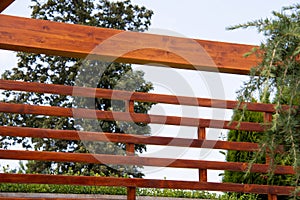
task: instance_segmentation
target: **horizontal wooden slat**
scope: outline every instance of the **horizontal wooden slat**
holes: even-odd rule
[[[77,87],[73,86],[68,86],[53,84],[48,84],[32,82],[26,82],[6,80],[0,80],[0,89],[9,90],[13,90],[43,93],[59,94],[63,95],[78,96],[97,98],[102,98],[122,100],[128,100],[146,102],[162,103],[182,105],[197,106],[217,108],[235,109],[238,105],[238,101],[223,100],[203,98],[188,97],[171,95],[156,94],[137,92],[132,92],[117,90],[113,90],[97,88]],[[275,110],[273,104],[253,103],[244,103],[240,105],[241,110],[245,105],[249,111],[270,112],[274,112]]]
[[[34,198],[34,199],[31,197],[26,197],[28,198],[24,197],[0,197],[1,200],[3,199],[4,200],[81,200],[79,199],[74,199],[72,198],[73,199],[67,198]],[[86,199],[89,200],[96,200],[94,199]]]
[[[98,198],[70,198],[64,197],[66,198],[49,197],[48,198],[46,197],[33,197],[35,198],[29,197],[1,197],[0,195],[0,200],[93,200],[100,199]],[[118,200],[127,199],[125,198],[111,198],[113,197],[109,198],[109,197],[107,198],[100,198],[102,200]],[[51,195],[54,196],[56,195]]]
[[[238,44],[181,38],[175,37],[134,32],[126,32],[119,30],[92,27],[80,25],[67,24],[47,21],[2,15],[0,17],[0,48],[10,50],[38,53],[71,57],[83,58],[91,54],[101,56],[102,61],[106,59],[129,63],[144,64],[150,63],[162,66],[166,65],[174,68],[198,70],[221,72],[239,74],[248,74],[251,67],[256,66],[258,61],[254,55],[244,59],[243,55],[251,50],[255,46]],[[93,49],[101,44],[101,48]]]
[[[221,170],[238,171],[245,171],[249,168],[248,163],[228,162],[213,161],[197,160],[177,159],[173,158],[156,158],[148,157],[126,156],[115,155],[99,154],[73,153],[37,151],[9,150],[0,150],[0,159],[27,160],[53,161],[56,162],[78,162],[85,163],[104,164],[127,165],[151,166],[162,167],[188,168],[201,169]],[[251,172],[262,173],[266,173],[270,170],[269,165],[261,164],[253,164],[250,170]],[[277,166],[274,170],[274,174],[294,174],[293,168],[290,166]]]
[[[157,180],[153,179],[124,178],[106,177],[78,176],[51,175],[29,174],[10,174],[0,173],[0,178],[1,182],[6,183],[24,183],[31,184],[29,183],[41,184],[57,184],[80,185],[103,186],[137,187],[152,188],[158,188],[181,189],[201,190],[216,191],[241,192],[245,193],[272,194],[285,195],[289,195],[296,188],[288,186],[273,186],[250,184],[219,183],[204,182],[182,181]]]
[[[127,199],[125,195],[115,195],[95,194],[84,194],[64,193],[29,193],[21,192],[15,193],[5,192],[1,192],[0,195],[0,199],[15,200],[67,200],[125,200]],[[138,195],[137,200],[166,200],[164,197],[143,196],[139,196]],[[168,200],[181,200],[183,199],[175,198],[169,198]],[[194,200],[198,200],[200,199],[196,199]]]
[[[196,118],[169,116],[155,115],[135,113],[120,112],[104,111],[87,109],[73,108],[67,108],[51,106],[42,106],[22,104],[6,103],[0,102],[0,112],[13,113],[25,114],[46,115],[51,116],[70,117],[92,119],[98,119],[116,121],[125,121],[143,123],[163,124],[172,125],[188,126],[203,127],[218,128],[236,130],[246,130],[260,132],[264,131],[263,126],[257,123],[249,122],[234,122],[219,120],[213,120]]]
[[[110,195],[101,196],[97,196],[88,198],[82,197],[83,198],[67,197],[54,197],[58,195],[52,194],[51,194],[47,196],[49,197],[0,197],[0,200],[38,200],[100,200],[125,200],[127,199],[126,196],[115,196],[109,197]],[[136,199],[139,200],[160,200],[164,200],[166,199],[146,197],[142,198],[140,197]],[[28,196],[28,192],[27,195],[23,195],[26,196]],[[179,199],[175,199],[173,200],[177,200]],[[171,200],[173,199],[168,199]]]
[[[4,11],[8,6],[14,2],[14,0],[0,0],[0,13]]]
[[[126,143],[140,144],[157,145],[173,146],[184,147],[203,148],[216,149],[233,150],[244,151],[255,151],[259,149],[259,145],[255,143],[245,142],[234,142],[211,140],[192,139],[178,138],[168,137],[150,136],[146,136],[127,134],[109,133],[89,132],[66,130],[42,129],[38,128],[17,127],[7,126],[0,126],[0,135],[3,136],[24,137],[43,138],[61,139],[68,140],[95,141],[104,141]]]
[[[0,197],[0,199],[7,200],[32,200],[32,198],[20,197]],[[52,200],[72,200],[68,198],[59,198],[61,199],[54,198],[56,199],[50,198],[34,198],[34,200],[49,200],[47,199]]]

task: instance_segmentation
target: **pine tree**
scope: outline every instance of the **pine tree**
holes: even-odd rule
[[[261,178],[259,174],[252,174],[249,176],[245,177],[245,173],[241,172],[225,171],[223,180],[224,182],[245,183],[260,183],[264,182]],[[228,141],[241,142],[251,142],[258,143],[262,133],[259,133],[250,131],[230,130],[228,134]],[[248,162],[254,159],[256,155],[252,152],[241,151],[229,150],[226,155],[226,161],[233,162]],[[245,121],[254,122],[258,122],[262,123],[263,119],[262,113],[246,111],[244,114]],[[237,112],[233,115],[235,116],[233,120],[237,120],[240,116],[242,111],[234,111]],[[256,162],[262,163],[265,161],[261,159]]]
[[[291,6],[283,8],[281,12],[272,11],[272,18],[261,19],[232,27],[229,29],[248,28],[252,27],[256,29],[265,36],[265,39],[258,48],[253,50],[252,54],[256,54],[261,60],[259,64],[251,70],[250,78],[239,92],[238,96],[241,101],[248,101],[252,99],[253,94],[259,94],[264,100],[267,95],[275,96],[274,101],[276,113],[273,116],[272,127],[265,133],[269,136],[260,142],[271,150],[275,150],[280,145],[284,145],[287,154],[284,155],[283,160],[286,158],[292,161],[292,164],[298,172],[300,163],[299,134],[299,129],[300,119],[299,115],[300,93],[300,83],[299,79],[300,71],[300,64],[299,60],[300,48],[300,5],[296,4]],[[300,173],[296,172],[294,185],[298,185],[300,178]],[[270,156],[275,155],[274,152],[270,151]],[[288,110],[284,105],[290,106]]]
[[[109,63],[98,61],[89,61],[72,58],[24,53],[18,53],[18,66],[9,71],[6,71],[2,76],[3,79],[66,85],[72,86],[76,85],[144,92],[149,92],[153,87],[151,83],[144,80],[142,71],[134,71],[130,64],[116,63]],[[128,0],[117,2],[113,2],[106,0],[67,0],[63,1],[59,0],[49,0],[45,1],[33,0],[32,13],[32,18],[68,23],[133,31],[144,31],[148,29],[153,12],[145,8],[133,4]],[[121,133],[150,134],[150,128],[147,124],[123,123],[100,120],[77,120],[70,118],[29,115],[11,114],[7,114],[1,113],[0,125],[21,126],[67,130],[104,131],[104,132]],[[103,99],[87,98],[73,98],[61,95],[5,91],[5,101],[38,105],[47,105],[65,107],[79,107],[103,110],[124,110],[124,102]],[[84,143],[76,141],[45,139],[13,138],[2,137],[0,145],[6,147],[20,142],[24,148],[33,148],[37,150],[87,153],[85,152],[102,153],[110,153],[123,154],[124,144],[119,144],[95,142]],[[36,161],[31,161],[27,163],[27,172],[33,173],[49,173],[62,174],[67,173],[87,175],[91,175],[97,173],[103,175],[116,175],[120,176],[131,175],[135,177],[141,177],[143,176],[138,167],[126,168],[122,166],[115,166],[77,163],[60,163]],[[135,102],[134,108],[136,112],[145,113],[151,108],[152,103]],[[135,151],[142,152],[146,150],[145,145],[135,145]],[[86,69],[84,80],[77,77],[84,72],[83,65],[89,65],[88,71]]]
[[[223,182],[239,183],[248,184],[260,184],[283,185],[287,185],[291,184],[291,176],[285,175],[279,175],[243,172],[225,171],[223,178]],[[241,151],[229,150],[226,154],[226,161],[231,162],[245,162],[265,164],[266,162],[266,155],[259,152],[253,152]],[[231,130],[228,134],[228,141],[237,142],[247,142],[260,143],[266,136],[264,133],[258,132],[249,131]],[[248,122],[252,122],[263,123],[263,113],[258,112],[235,110],[233,120],[236,121],[240,119],[242,114],[244,120]],[[256,198],[262,200],[267,199],[267,195],[263,195],[259,194]],[[279,196],[277,199],[284,200],[289,198],[284,196]],[[238,198],[244,194],[236,194]],[[281,164],[287,164],[286,162]]]
[[[300,80],[299,82],[300,68],[299,56],[300,50],[300,5],[296,4],[291,6],[283,8],[281,12],[272,11],[272,18],[261,19],[231,27],[229,29],[245,28],[254,27],[265,36],[265,39],[258,48],[254,49],[249,54],[256,54],[261,61],[256,67],[252,68],[249,81],[246,81],[244,85],[238,94],[238,99],[243,102],[250,102],[253,96],[259,94],[263,103],[270,95],[276,97],[271,101],[276,105],[271,128],[265,132],[263,137],[259,137],[259,142],[261,146],[265,146],[261,150],[260,154],[264,156],[267,155],[274,161],[274,164],[288,164],[293,166],[296,172],[296,176],[275,176],[265,180],[269,183],[284,185],[286,184],[299,186],[300,174],[299,168],[300,164],[299,133],[299,129],[300,119],[299,115],[300,93]],[[283,145],[285,153],[279,154],[275,152],[279,145]],[[249,119],[249,111],[242,111],[244,116]],[[230,152],[227,158],[231,160],[232,156]],[[237,178],[231,179],[228,177],[224,180],[237,180]],[[258,183],[265,183],[265,181],[259,179]],[[291,106],[287,110],[285,105]],[[242,112],[236,112],[238,116]],[[283,199],[288,197],[279,197]],[[240,133],[237,130],[236,134]]]

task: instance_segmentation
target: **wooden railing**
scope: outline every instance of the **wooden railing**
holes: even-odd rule
[[[199,190],[241,192],[245,193],[268,194],[270,199],[276,199],[277,195],[289,195],[295,187],[248,184],[224,183],[207,182],[207,170],[225,170],[245,172],[248,168],[248,163],[180,159],[147,157],[137,156],[133,154],[135,144],[144,144],[199,148],[205,148],[244,151],[257,151],[259,148],[258,144],[246,142],[234,142],[210,140],[206,139],[206,129],[211,128],[263,132],[266,127],[259,123],[249,122],[232,122],[220,120],[135,113],[133,108],[134,102],[148,102],[227,109],[235,109],[239,104],[235,101],[219,100],[213,99],[133,92],[49,84],[0,80],[0,89],[52,94],[121,100],[125,102],[126,107],[124,112],[95,110],[82,108],[69,108],[0,102],[0,112],[64,117],[118,121],[124,121],[157,124],[166,124],[178,126],[190,126],[198,128],[198,139],[177,138],[152,136],[140,136],[132,134],[93,132],[80,132],[80,137],[77,131],[48,129],[25,127],[0,126],[0,136],[43,138],[67,140],[102,141],[125,143],[127,152],[125,156],[119,155],[73,153],[38,151],[10,150],[0,149],[0,159],[31,160],[66,162],[96,163],[184,168],[199,169],[199,181],[163,180],[86,176],[31,174],[20,174],[0,173],[0,183],[22,183],[82,185],[103,186],[122,186],[128,188],[128,199],[135,199],[135,187],[152,188],[169,188]],[[115,50],[121,45],[134,45],[130,40],[140,40],[139,44],[145,48],[119,55],[105,51],[97,51],[92,53],[105,59],[120,56],[113,61],[132,63],[155,63],[159,65],[167,65],[175,68],[210,71],[240,74],[246,74],[258,61],[255,57],[245,58],[241,55],[251,50],[252,46],[200,40],[193,40],[202,47],[201,58],[211,58],[205,60],[198,57],[193,58],[191,63],[171,53],[179,47],[187,55],[193,55],[195,50],[191,48],[189,39],[138,33],[129,33],[124,40],[113,40],[110,44]],[[0,48],[10,50],[80,58],[86,57],[98,44],[123,31],[67,24],[2,15],[0,15]],[[240,104],[240,108],[247,106],[247,110],[265,113],[265,122],[269,122],[274,111],[274,106],[270,104],[250,103]],[[268,173],[269,165],[265,164],[253,164],[250,171],[257,173]],[[289,166],[276,166],[274,174],[294,174],[293,168]],[[151,47],[162,46],[172,52],[166,53],[160,49],[148,48],[151,40]]]
[[[198,190],[225,191],[267,194],[289,195],[294,187],[245,184],[221,183],[214,183],[208,182],[205,174],[207,169],[214,170],[247,171],[248,167],[247,163],[179,159],[142,157],[131,155],[124,156],[118,155],[113,155],[35,151],[13,150],[0,150],[0,159],[31,160],[62,162],[71,162],[96,163],[166,167],[200,169],[199,182],[187,181],[152,180],[147,179],[127,178],[97,177],[50,175],[32,174],[0,174],[0,182],[13,183],[67,184],[82,185],[92,185],[123,186],[131,188],[140,187],[170,188]],[[0,126],[0,136],[47,138],[69,140],[98,141],[116,142],[130,144],[168,145],[184,147],[205,148],[245,151],[256,151],[260,148],[255,143],[206,140],[205,138],[193,139],[151,136],[141,136],[130,134],[104,133],[94,132],[80,132],[80,137],[77,131],[67,130],[59,130],[23,127]],[[238,122],[233,122],[209,119],[154,115],[135,113],[130,107],[124,112],[105,111],[77,108],[66,108],[51,106],[43,106],[0,102],[0,112],[26,114],[66,117],[73,117],[75,112],[76,117],[98,119],[139,122],[157,124],[162,123],[166,124],[199,127],[203,132],[207,128],[215,128],[236,130]],[[190,97],[181,97],[169,95],[153,94],[102,89],[77,87],[49,84],[0,80],[0,89],[54,94],[71,95],[76,90],[76,96],[104,98],[109,99],[113,98],[126,101],[137,101],[184,105],[230,109],[237,107],[237,102],[233,101],[215,100]],[[264,128],[261,124],[252,122],[240,122],[239,130],[262,132]],[[274,109],[272,104],[246,103],[249,110],[261,112],[266,109],[269,114]],[[265,164],[253,164],[249,171],[259,173],[268,173],[269,165]],[[274,174],[294,174],[292,166],[277,166]]]

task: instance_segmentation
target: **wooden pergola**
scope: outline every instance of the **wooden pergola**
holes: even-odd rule
[[[154,188],[164,188],[237,192],[263,194],[268,194],[269,200],[276,200],[278,195],[289,195],[295,188],[291,186],[280,186],[249,184],[223,183],[207,182],[207,170],[247,171],[248,163],[177,159],[136,157],[134,153],[134,144],[169,145],[182,147],[205,148],[244,151],[257,151],[259,148],[257,143],[241,142],[215,141],[206,139],[206,128],[213,128],[262,132],[266,129],[260,123],[246,122],[233,122],[211,119],[181,117],[135,113],[133,107],[134,101],[159,103],[228,109],[235,109],[239,103],[233,101],[192,97],[182,97],[160,94],[154,94],[113,90],[27,82],[20,82],[5,80],[0,80],[0,89],[65,95],[74,96],[74,89],[77,96],[112,99],[118,99],[126,102],[127,107],[125,112],[92,110],[80,108],[69,108],[6,103],[0,102],[0,112],[66,117],[73,117],[75,111],[77,117],[89,119],[98,119],[114,121],[128,121],[148,123],[198,127],[198,139],[191,139],[151,136],[139,136],[131,134],[119,134],[91,132],[81,132],[80,137],[76,131],[57,130],[26,127],[0,126],[0,136],[9,136],[61,139],[66,140],[106,141],[125,143],[127,150],[127,156],[113,155],[29,151],[19,150],[0,150],[0,159],[33,160],[64,162],[104,163],[115,164],[170,167],[199,169],[199,181],[163,180],[85,176],[30,174],[18,174],[0,173],[0,183],[23,183],[80,185],[99,186],[122,186],[128,188],[127,199],[136,199],[135,187]],[[218,73],[248,74],[251,67],[255,66],[259,61],[255,56],[243,57],[244,53],[248,52],[255,46],[247,45],[200,40],[133,32],[61,23],[6,15],[0,14],[0,49],[51,55],[63,56],[77,58],[85,58],[89,56],[95,56],[102,59],[135,64],[144,64],[148,63],[180,69],[210,71]],[[245,103],[240,106],[247,105],[248,110],[264,113],[266,123],[270,121],[275,110],[273,104]],[[250,172],[261,173],[268,173],[269,165],[268,161],[264,164],[253,164]],[[295,174],[292,166],[277,166],[274,174]],[[0,5],[1,12],[14,1],[12,0],[1,0]],[[124,48],[123,52],[115,50]],[[109,45],[104,44],[109,40]]]

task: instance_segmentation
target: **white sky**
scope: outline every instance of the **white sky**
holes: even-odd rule
[[[271,16],[271,10],[280,10],[282,6],[287,6],[299,2],[295,0],[254,0],[250,1],[232,0],[211,0],[207,1],[199,0],[165,0],[161,1],[155,0],[132,0],[132,2],[140,5],[144,5],[155,12],[152,21],[152,27],[156,33],[163,34],[182,35],[186,37],[192,38],[230,42],[250,44],[259,44],[264,38],[257,34],[256,30],[245,30],[225,31],[226,27],[269,16]],[[208,73],[169,69],[142,67],[136,67],[146,71],[146,78],[154,83],[156,89],[155,92],[163,92],[178,95],[182,95],[228,99],[235,100],[235,93],[241,86],[243,81],[246,80],[246,76]],[[211,152],[195,150],[191,152],[186,152],[186,149],[176,150],[171,148],[167,149],[155,148],[149,146],[147,156],[155,155],[181,157],[179,158],[199,159],[222,160],[224,159],[217,151]],[[221,113],[207,109],[197,109],[189,107],[182,107],[178,108],[158,105],[150,112],[155,113],[163,113],[188,116],[205,116],[225,118],[230,118],[228,113]],[[197,180],[197,171],[181,171],[177,169],[172,169],[168,171],[146,168],[147,178],[159,178],[176,179]],[[178,128],[166,126],[152,126],[153,131],[153,135],[158,135],[179,136],[195,137],[195,129],[188,128],[184,127],[179,130]],[[30,17],[29,0],[16,0],[8,9],[3,12],[5,14]],[[6,51],[0,51],[1,67],[1,74],[4,69],[8,69],[16,65],[16,60],[13,53]],[[222,136],[223,131],[217,130],[208,130],[208,137],[211,139],[217,139]],[[217,175],[219,172],[209,174],[209,181],[215,181],[221,180]]]

